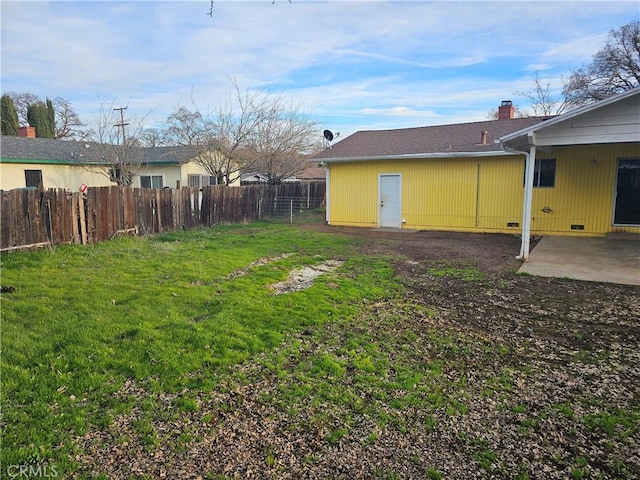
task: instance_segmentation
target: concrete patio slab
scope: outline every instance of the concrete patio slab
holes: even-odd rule
[[[640,241],[632,239],[589,238],[544,236],[530,253],[528,261],[523,263],[518,272],[537,276],[565,278],[621,284],[640,285]]]

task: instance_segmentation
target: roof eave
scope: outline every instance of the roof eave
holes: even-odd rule
[[[178,166],[182,165],[182,163],[177,161],[146,161],[141,163],[141,165],[148,167],[159,166]]]
[[[309,163],[335,163],[348,162],[371,161],[398,160],[428,159],[431,158],[450,158],[473,157],[488,157],[510,155],[521,155],[516,152],[508,152],[501,150],[495,151],[473,152],[440,152],[424,153],[410,154],[390,155],[368,156],[345,157],[319,158],[313,160],[309,160]]]
[[[0,163],[13,164],[54,164],[61,165],[84,166],[100,166],[109,165],[108,163],[93,161],[83,161],[59,159],[49,159],[27,158],[5,157],[0,157]]]

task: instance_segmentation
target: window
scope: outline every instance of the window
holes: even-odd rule
[[[207,185],[217,185],[217,180],[215,176],[203,175],[191,175],[191,173],[188,177],[188,186],[194,188],[201,188]]]
[[[122,178],[122,172],[120,166],[116,166],[111,168],[109,172],[110,174],[110,180],[113,182],[119,182]]]
[[[555,187],[556,159],[535,159],[533,187]],[[526,176],[526,168],[525,170],[525,178]]]
[[[42,176],[42,170],[25,170],[25,183],[27,188],[40,188],[41,185],[43,185]]]
[[[542,159],[538,160],[536,159],[534,174],[534,187],[555,187],[555,181],[556,159]]]
[[[140,175],[140,186],[144,188],[163,188],[163,177],[160,175]]]

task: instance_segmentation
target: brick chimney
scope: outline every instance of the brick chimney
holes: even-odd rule
[[[17,133],[18,136],[21,137],[32,138],[36,138],[36,128],[34,127],[29,126],[25,126],[23,127],[19,127]]]
[[[481,145],[487,145],[488,142],[487,141],[488,131],[484,130],[482,131],[481,132]]]
[[[515,111],[515,107],[513,105],[511,100],[503,100],[500,105],[498,111],[498,120],[510,119],[514,118]]]

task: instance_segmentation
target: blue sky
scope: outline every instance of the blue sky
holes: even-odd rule
[[[1,55],[2,92],[28,92],[51,98],[59,96],[70,101],[85,123],[92,123],[102,102],[127,107],[127,115],[145,119],[148,126],[161,122],[179,105],[193,108],[193,100],[201,110],[216,110],[232,87],[230,76],[244,89],[267,90],[299,103],[325,128],[341,132],[342,138],[356,131],[454,123],[487,119],[487,112],[507,98],[525,110],[529,102],[515,93],[530,90],[536,73],[557,88],[573,69],[590,62],[593,54],[605,44],[609,31],[640,17],[637,1],[388,1],[360,1],[256,0],[252,1],[216,0],[212,18],[207,15],[210,1],[17,1],[1,1]]]

